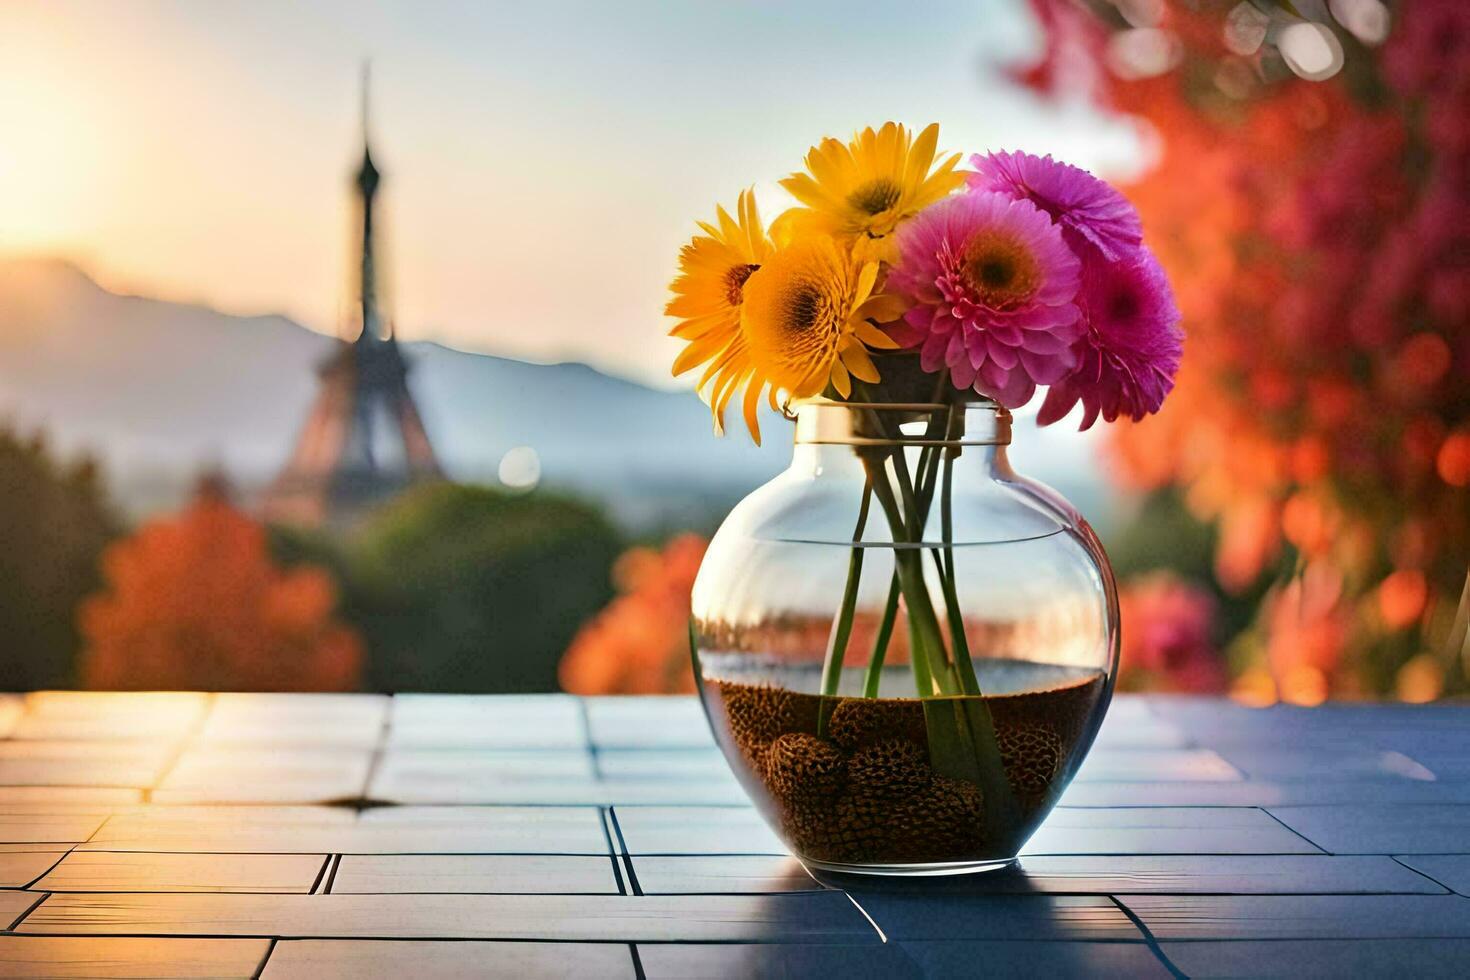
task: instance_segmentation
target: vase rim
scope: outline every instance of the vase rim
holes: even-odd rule
[[[952,404],[928,402],[843,402],[822,398],[809,400],[796,406],[796,425],[795,442],[799,445],[905,446],[938,446],[949,447],[1010,445],[1011,415],[1005,407],[989,399]],[[862,431],[858,425],[859,412],[896,412],[905,417],[899,420],[899,426],[922,422],[938,413],[956,412],[959,427],[958,438],[928,438],[926,432],[904,431],[898,436],[878,436]]]

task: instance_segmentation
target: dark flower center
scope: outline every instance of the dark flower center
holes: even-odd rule
[[[799,286],[788,295],[786,325],[793,332],[804,332],[811,329],[817,322],[822,304],[822,297],[818,290],[810,286]]]
[[[1131,291],[1124,290],[1115,293],[1109,298],[1106,308],[1108,319],[1113,322],[1133,320],[1139,312],[1138,297]]]
[[[756,264],[744,264],[731,267],[725,275],[724,279],[727,301],[730,306],[737,307],[743,302],[743,286],[752,274],[760,267]]]
[[[898,201],[901,195],[900,187],[890,178],[877,178],[860,186],[848,196],[847,203],[857,210],[869,215],[877,215],[893,207]]]
[[[1039,285],[1039,271],[1034,257],[1024,245],[1007,237],[991,234],[979,236],[970,243],[965,252],[963,269],[965,277],[981,301],[994,308],[1007,308],[1029,301]]]

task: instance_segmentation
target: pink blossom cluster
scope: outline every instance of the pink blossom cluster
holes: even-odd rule
[[[1050,386],[1038,418],[1044,425],[1059,420],[1081,402],[1085,430],[1100,416],[1110,422],[1124,415],[1135,420],[1157,411],[1173,386],[1183,347],[1178,313],[1168,281],[1153,254],[1144,246],[1138,213],[1118,191],[1083,170],[1048,158],[1017,152],[972,156],[967,190],[927,208],[899,232],[899,259],[887,283],[912,303],[902,322],[888,328],[898,342],[918,350],[925,371],[948,370],[956,388],[973,390],[1013,409],[1027,403],[1041,386]]]

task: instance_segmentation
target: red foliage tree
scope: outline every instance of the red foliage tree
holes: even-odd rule
[[[696,535],[686,534],[674,538],[661,550],[639,547],[622,554],[614,569],[614,579],[621,594],[578,633],[561,662],[559,674],[563,689],[576,694],[637,694],[686,693],[694,690],[688,635],[692,587],[707,543]]]
[[[1157,418],[1117,427],[1112,439],[1126,480],[1145,488],[1176,487],[1197,517],[1219,527],[1215,577],[1225,591],[1245,591],[1264,576],[1276,576],[1254,630],[1240,640],[1265,695],[1312,703],[1332,694],[1393,693],[1414,699],[1470,689],[1463,622],[1470,540],[1470,148],[1470,3],[1447,0],[1394,4],[1178,3],[1033,0],[1048,40],[1043,59],[1020,77],[1038,88],[1083,87],[1098,102],[1137,119],[1157,137],[1158,162],[1130,192],[1143,218],[1146,236],[1173,279],[1188,339],[1175,393]],[[1287,45],[1305,36],[1342,59],[1311,79],[1295,75]],[[1389,34],[1348,15],[1357,9],[1395,18]]]
[[[178,516],[145,524],[135,534],[108,547],[102,558],[105,589],[82,603],[79,623],[86,644],[80,670],[85,687],[137,690],[170,689],[277,691],[340,691],[357,687],[363,651],[357,634],[334,619],[336,588],[327,572],[310,566],[281,569],[271,559],[264,527],[231,504],[217,481],[205,480],[193,502]]]

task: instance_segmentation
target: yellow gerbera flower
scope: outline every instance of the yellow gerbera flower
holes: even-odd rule
[[[831,386],[843,399],[851,396],[851,377],[876,384],[880,379],[867,347],[893,349],[899,345],[869,320],[885,322],[901,316],[905,305],[897,295],[873,294],[880,268],[876,261],[861,262],[830,237],[803,238],[774,252],[746,284],[741,324],[753,370],[746,397],[748,422],[764,385],[786,393],[787,400],[813,397]]]
[[[855,135],[848,145],[829,137],[810,150],[805,160],[808,173],[795,173],[779,183],[806,207],[790,209],[778,218],[772,233],[780,244],[810,232],[824,232],[851,242],[859,259],[879,259],[892,262],[897,258],[892,234],[902,221],[960,187],[965,175],[955,171],[962,155],[955,153],[933,170],[939,126],[931,123],[913,140],[907,128],[889,121],[876,132],[870,127]]]
[[[717,224],[698,223],[702,232],[680,250],[680,273],[669,286],[674,295],[664,312],[681,320],[669,333],[688,342],[671,369],[675,377],[709,361],[697,387],[712,408],[716,432],[722,432],[724,409],[739,383],[752,374],[740,325],[745,283],[774,250],[758,215],[753,192],[747,189],[739,195],[736,218],[717,206]]]

